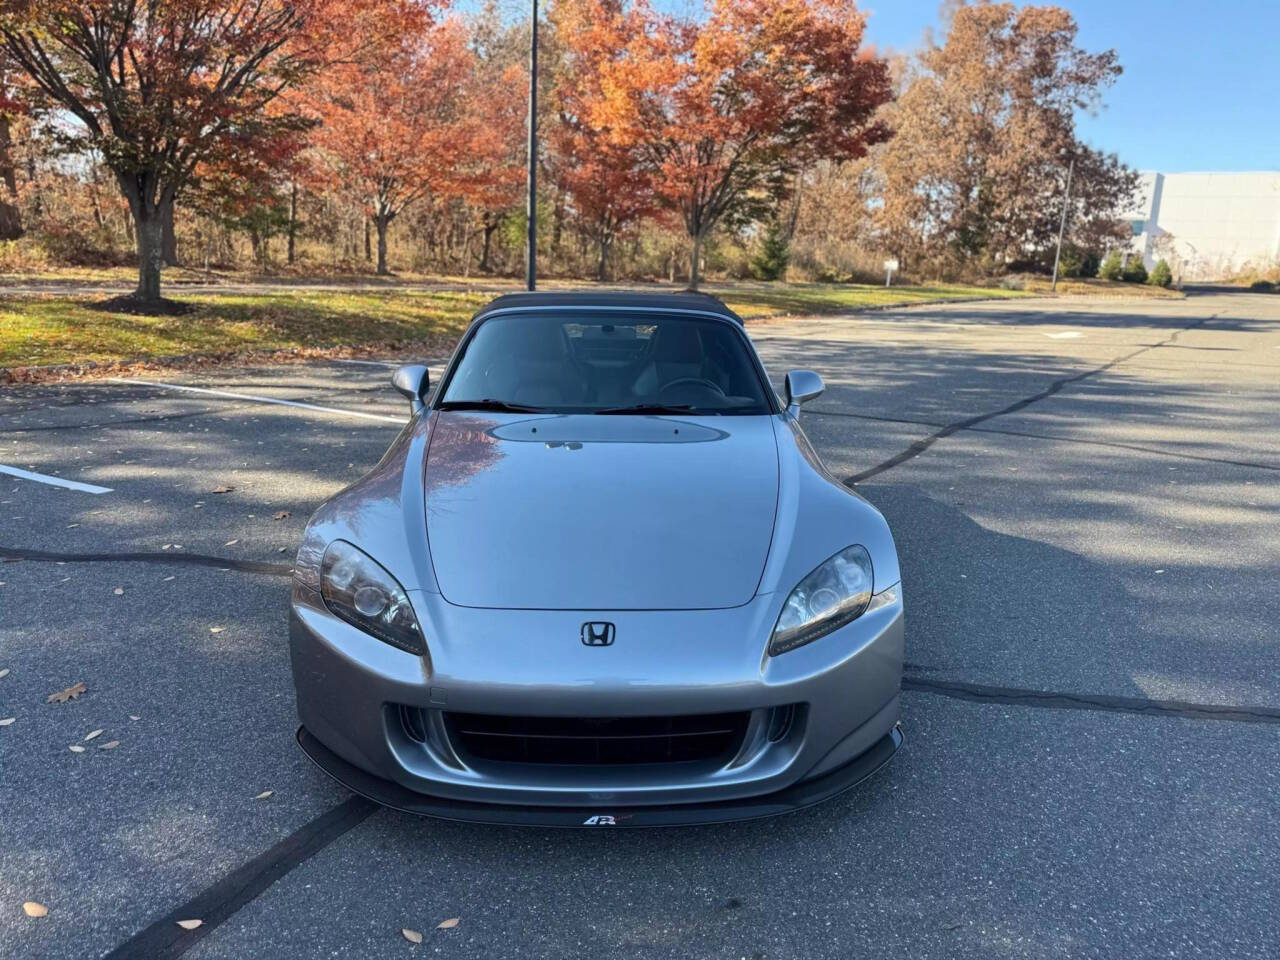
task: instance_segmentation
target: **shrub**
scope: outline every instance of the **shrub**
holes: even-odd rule
[[[1097,276],[1102,279],[1109,280],[1121,280],[1124,274],[1124,267],[1121,255],[1118,250],[1111,250],[1099,266]]]
[[[1161,258],[1153,268],[1147,282],[1156,286],[1167,288],[1172,285],[1173,279],[1171,268],[1165,259]]]
[[[784,278],[790,257],[789,242],[781,225],[776,218],[769,222],[761,242],[760,248],[750,265],[751,273],[757,280],[772,281]]]
[[[1124,282],[1137,283],[1145,283],[1148,279],[1148,274],[1142,259],[1139,255],[1133,254],[1126,265],[1122,274]]]
[[[1251,292],[1264,293],[1273,293],[1280,289],[1276,284],[1264,279],[1259,279],[1250,284],[1249,289]]]

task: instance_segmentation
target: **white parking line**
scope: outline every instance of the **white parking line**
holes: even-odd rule
[[[331,362],[339,364],[365,366],[373,366],[387,368],[397,367],[401,365],[390,361],[364,360],[333,358]]]
[[[64,488],[92,494],[103,494],[113,492],[110,488],[68,480],[59,477],[42,474],[0,464],[0,473]]]
[[[266,397],[236,392],[194,387],[176,384],[125,378],[108,378],[113,382],[144,386],[225,397],[242,400],[304,409],[403,425],[405,418],[373,414],[359,411],[315,405],[303,402]]]

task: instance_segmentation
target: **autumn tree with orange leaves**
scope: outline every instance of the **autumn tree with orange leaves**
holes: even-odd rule
[[[520,86],[518,77],[504,78],[512,90],[493,89],[483,82],[464,22],[454,17],[433,23],[426,7],[421,5],[392,43],[376,50],[376,54],[327,71],[318,86],[319,127],[312,139],[343,189],[362,203],[377,232],[377,273],[387,275],[387,232],[391,223],[411,205],[430,194],[437,197],[483,195],[510,180],[505,160],[511,129],[500,120]]]
[[[698,287],[702,243],[720,222],[758,218],[784,195],[794,174],[818,158],[854,159],[890,134],[876,112],[892,96],[887,62],[862,47],[865,20],[853,0],[709,0],[706,19],[698,22],[657,14],[643,0],[609,3],[598,0],[561,0],[561,11],[580,7],[582,21],[604,13],[623,22],[617,54],[599,57],[594,32],[584,31],[562,37],[567,48],[580,53],[600,74],[592,88],[600,90],[583,119],[618,147],[635,150],[652,172],[661,200],[679,212],[691,244],[690,288]]]
[[[554,106],[560,122],[552,130],[553,170],[557,183],[569,195],[581,228],[598,247],[597,280],[607,280],[610,249],[620,233],[630,225],[654,212],[657,204],[652,166],[646,163],[640,144],[632,138],[616,136],[609,117],[609,94],[604,84],[626,54],[631,33],[645,28],[640,11],[624,9],[620,0],[570,0],[553,5],[549,16],[564,47],[558,69]]]
[[[355,16],[362,5],[377,5],[377,0],[260,0],[247,4],[234,0],[0,0],[0,39],[10,59],[54,105],[78,123],[70,145],[100,151],[129,204],[135,225],[139,265],[136,303],[148,309],[160,303],[162,223],[179,191],[188,183],[198,163],[208,161],[237,138],[264,134],[268,125],[296,123],[295,117],[268,109],[281,94],[313,74],[324,63],[332,42],[341,37],[339,17]]]

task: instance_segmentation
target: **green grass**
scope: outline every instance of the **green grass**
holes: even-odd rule
[[[1028,295],[1021,292],[995,287],[980,287],[960,285],[884,286],[853,284],[761,284],[709,285],[704,289],[719,296],[740,315],[747,319],[780,314],[817,314],[930,301],[976,298],[1013,298]]]
[[[92,309],[99,297],[40,296],[3,298],[0,293],[0,368],[94,362],[98,364],[190,355],[230,355],[259,350],[417,344],[442,350],[450,348],[476,309],[492,297],[487,293],[398,290],[374,290],[188,295],[171,285],[165,292],[195,308],[189,314],[173,317],[150,317]],[[714,283],[706,287],[747,319],[772,315],[828,313],[873,306],[970,297],[1009,297],[1023,295],[1013,291],[963,286],[907,286],[888,288],[864,285]],[[589,285],[554,282],[555,287]]]
[[[451,346],[475,309],[489,298],[484,294],[399,292],[335,292],[190,296],[170,290],[195,309],[177,317],[152,317],[95,310],[91,306],[95,299],[54,296],[0,299],[0,367],[136,360],[194,354],[232,354],[245,351],[308,347],[355,346],[391,343],[427,343]]]

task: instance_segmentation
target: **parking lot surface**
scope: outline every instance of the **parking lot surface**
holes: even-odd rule
[[[353,799],[299,753],[286,643],[288,576],[301,529],[314,507],[376,463],[408,412],[379,362],[339,362],[17,388],[0,392],[0,711],[0,809],[0,957],[529,957],[1276,958],[1280,947],[1280,417],[1280,296],[1205,293],[1180,301],[1029,301],[932,307],[754,325],[749,329],[774,379],[796,366],[819,370],[828,386],[801,421],[830,468],[886,514],[899,546],[907,610],[906,747],[877,777],[828,803],[775,820],[725,826],[639,831],[561,831],[483,827],[412,818]],[[85,691],[61,703],[46,698],[81,683]],[[46,905],[47,917],[26,917],[25,901]]]

